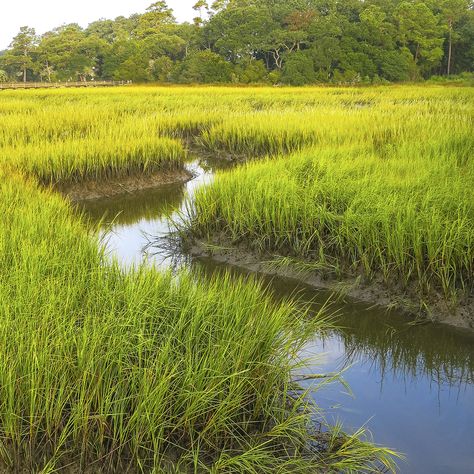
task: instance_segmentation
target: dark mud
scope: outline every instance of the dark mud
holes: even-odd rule
[[[65,195],[73,202],[83,201],[110,197],[133,193],[139,191],[156,188],[163,185],[185,183],[193,178],[193,174],[187,170],[178,170],[158,172],[148,175],[136,175],[104,180],[90,180],[80,181],[76,183],[61,183],[54,186],[55,189]]]

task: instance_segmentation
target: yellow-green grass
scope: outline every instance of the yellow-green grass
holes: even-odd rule
[[[461,296],[471,296],[474,284],[474,90],[397,88],[376,92],[371,106],[347,107],[344,102],[310,110],[283,112],[266,111],[228,119],[204,132],[202,140],[206,146],[221,148],[238,155],[253,156],[268,152],[272,157],[219,175],[211,185],[198,191],[189,226],[196,237],[210,239],[217,235],[256,251],[298,258],[315,265],[350,274],[381,278],[388,284],[415,287],[424,295],[441,291],[450,302]],[[297,152],[286,156],[280,155],[293,150]]]
[[[258,283],[222,277],[211,279],[182,271],[177,277],[143,266],[126,270],[103,254],[98,239],[62,196],[41,188],[39,183],[110,177],[180,166],[185,149],[170,137],[189,137],[209,129],[230,114],[252,113],[257,108],[302,108],[314,93],[273,96],[273,90],[128,88],[98,91],[26,91],[0,94],[0,359],[0,470],[39,472],[93,469],[109,472],[265,472],[370,471],[385,466],[393,468],[393,452],[363,441],[363,431],[347,437],[337,427],[313,443],[314,420],[323,416],[291,380],[302,363],[296,354],[314,333],[327,327],[323,313],[311,318],[293,301],[276,303]]]
[[[225,276],[209,280],[183,272],[176,278],[145,266],[126,271],[103,255],[96,236],[90,234],[72,208],[61,196],[41,189],[26,177],[0,169],[0,359],[0,468],[13,471],[52,472],[56,470],[92,468],[108,472],[184,472],[309,472],[328,469],[350,468],[358,472],[382,465],[392,466],[391,452],[359,440],[360,432],[348,438],[337,431],[325,439],[325,449],[308,451],[311,429],[310,417],[321,416],[291,381],[293,372],[301,365],[296,353],[314,332],[326,326],[323,316],[311,319],[291,301],[276,304],[256,281],[235,281]]]
[[[333,183],[330,191],[309,189],[307,184],[318,179],[318,175],[303,170],[292,177],[294,190],[284,206],[294,212],[293,219],[300,220],[300,212],[292,208],[292,200],[311,200],[312,217],[305,224],[304,239],[290,224],[267,222],[262,228],[246,219],[229,223],[233,240],[250,234],[265,244],[265,250],[283,250],[281,240],[289,239],[287,251],[306,260],[335,258],[337,267],[362,268],[367,275],[382,273],[385,279],[401,277],[403,282],[416,281],[423,287],[442,287],[447,295],[472,282],[470,227],[471,189],[474,117],[474,92],[472,88],[411,86],[371,88],[198,88],[188,87],[166,88],[138,87],[105,90],[5,91],[0,98],[0,165],[16,168],[35,176],[43,182],[76,181],[91,177],[97,179],[180,168],[187,152],[179,139],[191,139],[213,153],[221,152],[252,158],[263,155],[280,156],[297,151],[317,163],[332,162],[331,155],[347,155],[347,160],[335,158],[338,169],[327,172],[339,179]],[[322,231],[313,221],[319,222],[319,208],[340,201],[359,219],[350,199],[365,199],[361,223],[356,226],[325,225],[325,245],[316,244]],[[262,191],[257,197],[243,196],[240,204],[230,192],[219,191],[218,198],[213,194],[219,185],[209,189],[210,200],[216,199],[229,217],[234,214],[234,205],[253,208],[289,174],[274,172],[272,180],[263,179],[259,186]],[[198,209],[201,214],[199,226],[228,226],[219,215],[213,215],[210,201]],[[439,221],[439,226],[459,226],[458,230],[437,230],[434,236],[429,220]],[[274,212],[261,201],[257,221]],[[247,173],[238,171],[239,187],[253,189],[251,182],[245,184]],[[346,210],[337,209],[337,221],[345,220]],[[263,178],[274,165],[261,165]],[[365,174],[354,181],[350,178],[353,173]],[[402,223],[394,230],[394,215]],[[345,175],[343,162],[352,164]],[[298,154],[288,160],[299,162]],[[376,203],[382,203],[383,213]]]
[[[0,161],[36,177],[43,183],[50,183],[80,181],[86,179],[104,179],[129,175],[147,174],[158,171],[179,169],[183,166],[185,151],[182,144],[175,140],[163,137],[147,136],[137,138],[115,139],[112,135],[101,138],[73,139],[65,141],[34,143],[21,146],[4,148],[0,150]]]
[[[390,452],[349,436],[342,444],[336,427],[321,451],[307,453],[311,417],[322,415],[303,397],[297,397],[290,377],[299,363],[295,355],[311,333],[326,327],[322,315],[310,321],[294,302],[275,303],[257,283],[214,279],[183,273],[176,278],[145,266],[125,271],[102,254],[98,240],[62,197],[37,186],[44,183],[139,174],[182,166],[186,150],[178,139],[191,139],[208,149],[253,158],[264,154],[273,156],[218,175],[214,183],[198,192],[190,226],[196,236],[212,239],[217,234],[260,251],[289,256],[332,269],[382,277],[389,283],[416,284],[423,292],[442,289],[447,297],[472,291],[474,244],[472,137],[473,89],[402,87],[368,89],[182,88],[129,88],[125,89],[3,92],[0,97],[0,358],[0,458],[5,466],[48,472],[69,463],[82,467],[93,463],[115,473],[129,466],[147,472],[167,470],[242,472],[303,472],[351,470],[357,473],[391,461]]]
[[[428,152],[423,143],[397,147],[384,156],[360,146],[342,146],[335,149],[309,149],[287,157],[248,164],[228,173],[219,174],[214,183],[198,191],[190,224],[195,235],[211,239],[215,235],[224,236],[237,244],[245,244],[254,250],[295,257],[355,274],[362,273],[370,277],[382,276],[387,283],[416,284],[423,293],[442,289],[446,297],[451,298],[459,291],[470,294],[474,284],[474,167],[465,150],[458,153],[456,146],[451,154],[443,151],[444,144]]]
[[[437,91],[428,91],[428,95],[420,90],[420,98],[403,102],[397,98],[398,90],[379,92],[377,99],[360,97],[352,102],[344,98],[335,103],[331,101],[300,109],[290,108],[283,109],[275,108],[230,115],[204,131],[199,141],[205,147],[211,150],[221,150],[246,157],[283,154],[312,146],[336,148],[346,144],[354,145],[359,144],[369,150],[373,149],[382,154],[400,146],[424,143],[428,149],[437,146],[446,148],[446,152],[459,152],[459,159],[465,159],[465,153],[472,153],[472,143],[471,138],[474,125],[473,110],[474,93],[471,89],[460,92],[456,90]]]
[[[3,91],[0,97],[0,155],[2,161],[8,161],[8,155],[31,155],[31,161],[44,162],[44,150],[51,147],[51,161],[57,162],[55,152],[73,156],[78,140],[81,149],[94,148],[98,140],[113,141],[118,153],[131,156],[130,172],[137,168],[134,152],[136,142],[155,139],[155,149],[148,149],[159,167],[166,167],[172,160],[179,165],[185,154],[176,141],[172,154],[168,154],[169,142],[158,144],[160,137],[191,138],[213,152],[223,150],[232,154],[249,156],[284,153],[311,145],[321,146],[360,143],[379,149],[388,146],[397,146],[401,142],[430,141],[441,131],[452,141],[472,128],[472,89],[435,87],[353,88],[305,88],[301,89],[249,88],[158,88],[134,87],[109,90],[85,90]],[[95,174],[114,174],[114,169],[106,169],[105,163],[112,157],[105,152],[109,145],[105,144],[102,149],[89,152],[79,161]],[[114,157],[125,171],[128,158]],[[81,175],[81,169],[74,170],[66,163],[71,173]],[[39,147],[38,158],[29,146]],[[50,173],[47,165],[43,175]]]

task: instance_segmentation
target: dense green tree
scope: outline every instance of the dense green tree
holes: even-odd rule
[[[474,7],[471,0],[195,0],[194,8],[197,16],[194,22],[178,24],[166,1],[154,2],[144,13],[109,20],[103,19],[93,22],[84,30],[77,25],[66,25],[47,33],[38,41],[33,29],[23,28],[0,59],[0,67],[8,76],[36,80],[69,80],[112,79],[137,81],[214,82],[230,81],[244,83],[263,82],[297,84],[320,82],[374,82],[415,80],[441,74],[449,75],[474,70]]]
[[[103,67],[103,78],[107,79],[133,81],[136,82],[144,82],[151,79],[149,74],[150,62],[143,50],[140,47],[140,42],[137,40],[117,40],[112,46],[110,54],[105,57]]]
[[[396,14],[398,25],[399,40],[404,48],[412,53],[414,66],[413,71],[413,78],[414,80],[418,66],[421,72],[428,72],[441,61],[443,54],[442,46],[443,42],[443,29],[440,27],[438,18],[430,8],[423,2],[415,2],[403,1],[398,8]]]
[[[455,51],[454,53],[455,59],[453,63],[454,72],[459,73],[463,71],[474,71],[474,10],[469,10],[460,21],[458,27],[458,34],[455,41]]]
[[[260,60],[250,59],[249,61],[243,62],[236,67],[235,71],[237,82],[244,84],[260,83],[264,83],[268,82],[268,72],[264,61]]]
[[[281,81],[286,84],[297,86],[313,83],[316,79],[313,61],[309,55],[302,51],[298,51],[287,58],[284,64],[281,76]]]
[[[326,14],[319,13],[309,27],[310,36],[312,40],[309,49],[314,65],[319,80],[325,82],[329,81],[334,70],[338,65],[342,55],[341,42],[341,38],[343,34],[343,28],[334,12]]]
[[[86,35],[90,36],[91,35],[101,39],[107,42],[107,43],[111,43],[118,39],[119,35],[118,34],[117,22],[110,20],[103,19],[94,22],[90,24],[85,31]]]
[[[457,27],[461,19],[465,14],[469,6],[470,2],[469,0],[441,0],[440,5],[441,17],[447,28],[448,32],[448,44],[447,67],[447,75],[449,76],[451,72],[453,45],[453,40],[458,38]]]
[[[150,60],[154,60],[162,56],[167,56],[174,60],[182,57],[185,48],[186,42],[176,34],[164,33],[159,31],[146,37],[139,43],[140,47]]]
[[[49,80],[53,79],[66,81],[73,80],[86,80],[86,77],[93,78],[97,76],[96,69],[98,66],[98,58],[107,48],[106,42],[100,38],[92,35],[87,36],[82,28],[75,24],[71,24],[64,26],[44,35],[38,49],[38,55],[39,71],[42,76],[46,76]]]
[[[265,49],[265,45],[268,41],[268,35],[270,31],[274,31],[276,27],[265,8],[260,8],[252,5],[237,8],[233,7],[219,12],[211,18],[203,33],[207,41],[214,51],[218,53],[228,60],[235,63],[242,61],[246,61]]]
[[[167,82],[171,81],[172,74],[174,67],[174,63],[169,57],[165,56],[160,57],[151,61],[149,65],[149,72],[151,79],[160,82]]]
[[[196,28],[196,26],[188,23],[182,23],[184,24],[175,25],[173,29],[174,34],[183,40],[184,44],[183,57],[180,59],[183,59],[188,56],[191,52],[195,52],[202,49],[202,45],[204,44],[204,40],[201,28]]]
[[[169,7],[165,1],[161,0],[152,4],[147,8],[147,12],[140,16],[136,30],[136,35],[140,38],[155,34],[159,30],[165,26],[175,23],[175,19],[173,14],[173,10]]]

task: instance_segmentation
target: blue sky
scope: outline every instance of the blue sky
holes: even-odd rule
[[[143,12],[154,0],[81,0],[77,2],[67,2],[63,0],[13,0],[1,6],[0,19],[0,50],[5,49],[10,43],[12,38],[18,31],[20,27],[25,25],[34,27],[39,35],[61,24],[74,22],[84,26],[91,22],[100,18],[114,18],[121,15],[127,16],[133,13]],[[176,17],[181,21],[191,21],[195,14],[191,7],[197,0],[168,0],[168,4],[174,11]]]

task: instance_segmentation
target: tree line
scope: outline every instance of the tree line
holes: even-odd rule
[[[82,28],[77,24],[63,25],[39,36],[32,27],[22,27],[7,50],[0,53],[0,81],[62,81],[121,80],[137,82],[206,83],[279,83],[297,85],[325,82],[344,83],[423,80],[435,76],[447,76],[474,71],[474,3],[470,0],[217,0],[213,2],[198,0],[194,7],[196,17],[193,23],[178,23],[165,0],[154,2],[144,13],[109,20],[101,19]]]

